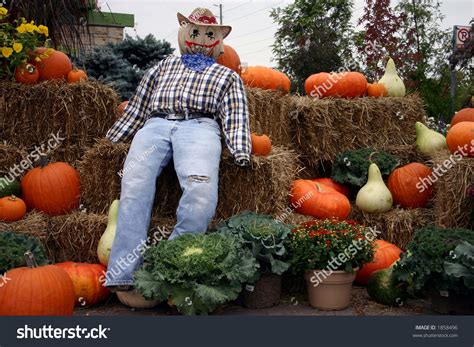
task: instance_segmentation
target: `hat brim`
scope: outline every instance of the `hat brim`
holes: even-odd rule
[[[178,23],[179,21],[180,26],[184,26],[188,24],[192,24],[200,26],[217,27],[221,28],[222,30],[223,38],[226,38],[230,33],[232,29],[232,27],[231,26],[216,24],[206,24],[198,22],[191,21],[189,18],[180,13],[177,13]]]

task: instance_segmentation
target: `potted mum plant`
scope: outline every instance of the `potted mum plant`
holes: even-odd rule
[[[270,216],[262,215],[248,211],[244,211],[219,224],[215,227],[215,231],[222,233],[228,233],[238,238],[242,243],[244,247],[248,249],[259,264],[259,269],[251,280],[245,284],[242,296],[243,301],[243,305],[249,308],[266,308],[278,304],[280,300],[282,283],[281,276],[289,267],[289,263],[285,262],[284,258],[286,254],[285,241],[291,229],[289,226],[278,222]]]
[[[258,267],[257,263],[249,250],[243,248],[241,243],[235,236],[217,233],[210,234],[187,234],[171,240],[163,240],[156,245],[146,250],[144,254],[144,263],[135,274],[134,286],[145,299],[150,300],[166,301],[171,298],[178,311],[186,315],[208,314],[227,301],[235,300],[241,291],[243,283],[247,282],[254,277]]]
[[[428,294],[431,298],[432,309],[437,312],[445,314],[474,314],[474,308],[474,250],[474,231],[467,229],[447,229],[432,227],[426,227],[416,231],[413,240],[407,247],[407,253],[401,254],[401,258],[394,266],[394,277],[405,284],[410,295],[417,296]]]
[[[304,274],[309,301],[312,307],[323,310],[340,310],[349,306],[352,284],[355,278],[355,271],[365,263],[372,260],[374,252],[374,245],[373,241],[376,237],[376,232],[353,221],[340,221],[328,220],[315,220],[303,223],[293,229],[288,238],[288,251],[291,271],[295,274]]]

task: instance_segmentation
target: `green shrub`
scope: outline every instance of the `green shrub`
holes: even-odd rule
[[[9,270],[14,268],[26,266],[24,254],[28,251],[32,252],[39,266],[49,263],[48,262],[43,244],[36,237],[28,235],[15,233],[9,231],[5,231],[0,233],[0,275],[2,275]]]

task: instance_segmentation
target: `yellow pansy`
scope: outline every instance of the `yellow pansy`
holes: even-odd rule
[[[25,24],[26,31],[30,33],[35,32],[33,31],[38,30],[38,27],[35,25],[30,23],[26,23],[28,24]]]
[[[43,25],[39,25],[38,28],[38,32],[39,32],[45,36],[47,37],[49,36],[49,32],[48,27]]]
[[[22,24],[15,29],[20,33],[25,33],[26,31],[26,24]]]
[[[8,14],[8,10],[4,7],[0,7],[0,16],[4,16]]]
[[[21,52],[23,48],[23,47],[22,43],[14,43],[13,46],[13,50],[17,53]]]
[[[1,50],[2,55],[6,58],[10,57],[13,52],[13,49],[9,47],[2,47]]]

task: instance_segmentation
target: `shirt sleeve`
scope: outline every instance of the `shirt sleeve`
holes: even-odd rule
[[[115,142],[125,141],[133,136],[144,124],[146,120],[147,113],[146,113],[153,90],[153,85],[160,68],[160,63],[147,71],[140,82],[138,87],[133,96],[125,108],[123,115],[119,118],[107,132],[106,136],[110,141]]]
[[[222,125],[225,137],[226,144],[235,160],[239,161],[243,159],[250,160],[251,148],[251,141],[249,121],[249,115],[247,102],[247,98],[242,81],[238,75],[234,74],[232,83],[224,97],[219,110],[219,116],[222,122]]]

